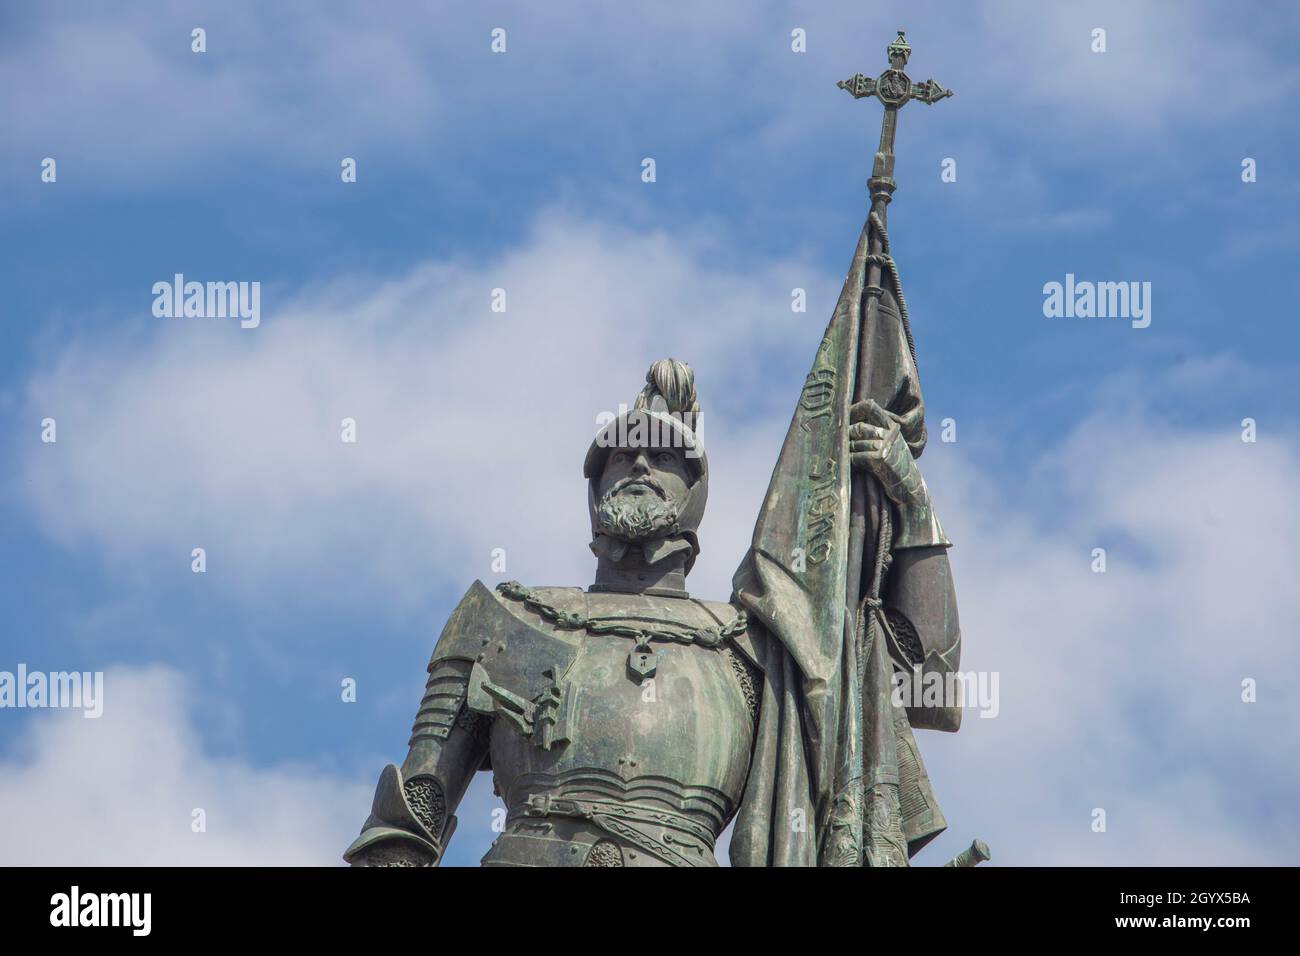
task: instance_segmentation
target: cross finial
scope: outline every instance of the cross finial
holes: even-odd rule
[[[945,89],[933,79],[920,83],[914,83],[903,71],[913,50],[905,39],[905,31],[899,29],[897,38],[886,48],[890,66],[878,78],[871,78],[859,73],[837,84],[839,88],[844,89],[856,98],[875,96],[888,108],[899,108],[912,98],[930,104],[953,95],[953,91]]]
[[[906,39],[904,30],[899,30],[897,38],[886,48],[890,66],[875,79],[859,73],[838,83],[839,88],[846,90],[856,99],[873,96],[879,99],[885,108],[880,142],[870,183],[874,202],[880,204],[881,214],[895,186],[892,176],[894,161],[893,149],[898,110],[910,100],[918,100],[929,105],[954,94],[932,79],[919,83],[913,82],[904,71],[912,50]]]

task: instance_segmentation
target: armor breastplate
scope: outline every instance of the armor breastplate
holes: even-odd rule
[[[434,658],[464,657],[469,649],[476,664],[469,695],[470,709],[495,716],[490,737],[490,759],[497,791],[507,806],[506,828],[483,860],[483,865],[716,865],[713,842],[736,810],[746,782],[753,743],[759,682],[754,650],[746,634],[715,640],[739,614],[731,605],[631,594],[587,593],[579,589],[541,589],[493,594],[479,585],[471,615],[462,622],[469,641],[444,631]]]

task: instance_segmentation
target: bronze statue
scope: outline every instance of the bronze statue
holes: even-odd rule
[[[838,304],[797,404],[753,538],[726,602],[693,599],[686,590],[708,493],[709,465],[697,429],[700,411],[692,370],[673,358],[654,362],[634,406],[595,436],[584,461],[596,575],[588,589],[474,584],[455,609],[434,650],[406,761],[381,774],[370,817],[344,857],[354,865],[437,865],[455,828],[455,810],[475,772],[490,769],[508,812],[504,828],[482,861],[484,866],[715,866],[714,841],[734,818],[730,855],[733,865],[901,865],[946,826],[911,733],[914,727],[956,731],[961,702],[946,699],[938,706],[898,706],[889,693],[898,675],[951,674],[958,666],[960,638],[945,538],[916,462],[926,442],[923,404],[906,310],[883,222],[891,193],[895,112],[909,97],[931,102],[950,94],[932,81],[914,85],[902,71],[910,50],[901,34],[889,49],[891,66],[877,82],[857,77],[843,85],[857,96],[877,94],[887,116],[871,184],[873,203]],[[988,857],[982,843],[953,862],[966,866]]]

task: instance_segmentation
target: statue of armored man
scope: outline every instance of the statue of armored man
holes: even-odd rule
[[[926,442],[924,409],[908,317],[884,225],[884,207],[893,188],[892,121],[871,181],[873,202],[839,300],[803,386],[746,554],[725,602],[691,597],[686,579],[696,561],[709,481],[693,371],[673,358],[654,362],[635,404],[598,433],[584,457],[596,578],[588,588],[473,584],[448,620],[432,656],[406,759],[382,772],[369,817],[344,858],[358,866],[438,865],[456,826],[455,811],[476,771],[490,770],[507,812],[504,828],[482,860],[484,866],[716,866],[715,841],[734,820],[729,860],[741,866],[900,866],[946,826],[916,746],[912,729],[958,730],[962,702],[896,693],[903,681],[944,679],[959,667],[960,638],[948,547],[917,462]],[[879,88],[887,110],[944,90],[935,83],[912,84],[901,71],[909,50],[900,34],[880,83],[855,77],[852,93]]]

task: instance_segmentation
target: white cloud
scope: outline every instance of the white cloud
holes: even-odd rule
[[[1146,408],[1146,398],[1186,387],[1225,393],[1227,364],[1199,363],[1195,373],[1179,369],[1127,397],[1123,412],[1109,408],[1077,426],[1058,448],[1047,449],[1017,483],[995,482],[940,450],[931,462],[930,484],[940,490],[951,535],[966,645],[963,667],[1001,672],[1001,715],[987,721],[970,714],[955,739],[927,735],[923,745],[943,763],[940,797],[955,825],[942,850],[955,852],[974,835],[986,837],[1004,862],[1147,864],[1284,863],[1292,857],[1300,832],[1287,808],[1300,792],[1300,740],[1295,732],[1300,654],[1293,637],[1300,611],[1293,543],[1300,531],[1300,508],[1292,491],[1300,479],[1300,442],[1276,430],[1258,444],[1244,444],[1230,414],[1220,430],[1174,428]],[[1092,808],[1108,811],[1108,833],[1090,832]],[[1107,548],[1107,573],[1090,570],[1094,547]],[[1258,681],[1258,703],[1242,703],[1242,680]]]
[[[100,719],[85,719],[79,711],[32,711],[20,747],[0,760],[0,864],[33,866],[176,865],[325,865],[339,862],[341,852],[354,837],[369,807],[370,788],[304,766],[253,767],[243,761],[205,755],[187,699],[189,684],[177,671],[161,666],[113,669],[105,673],[105,711]],[[206,813],[206,832],[192,832],[195,808]],[[0,720],[16,719],[9,711]]]
[[[299,589],[408,607],[426,597],[432,574],[464,580],[491,575],[491,551],[506,548],[508,574],[541,583],[588,580],[592,569],[581,464],[599,413],[634,399],[650,361],[672,353],[694,364],[705,408],[707,445],[719,462],[700,578],[725,593],[735,558],[714,553],[715,530],[753,513],[759,493],[741,469],[779,441],[794,380],[768,400],[776,418],[756,429],[741,424],[753,408],[736,400],[758,384],[735,350],[774,355],[781,347],[812,344],[823,320],[789,312],[789,289],[809,286],[814,303],[835,293],[833,278],[787,263],[759,263],[732,270],[706,265],[714,250],[707,237],[631,233],[554,214],[501,260],[471,264],[430,263],[390,282],[341,282],[282,303],[264,295],[262,327],[245,331],[224,320],[151,319],[153,333],[75,344],[27,390],[28,413],[57,419],[59,442],[26,451],[21,486],[48,531],[68,545],[93,548],[121,568],[158,558],[188,564],[192,547],[207,548],[208,581],[243,596]],[[508,312],[490,312],[491,289],[506,287]],[[339,440],[344,417],[357,420],[357,443]]]

